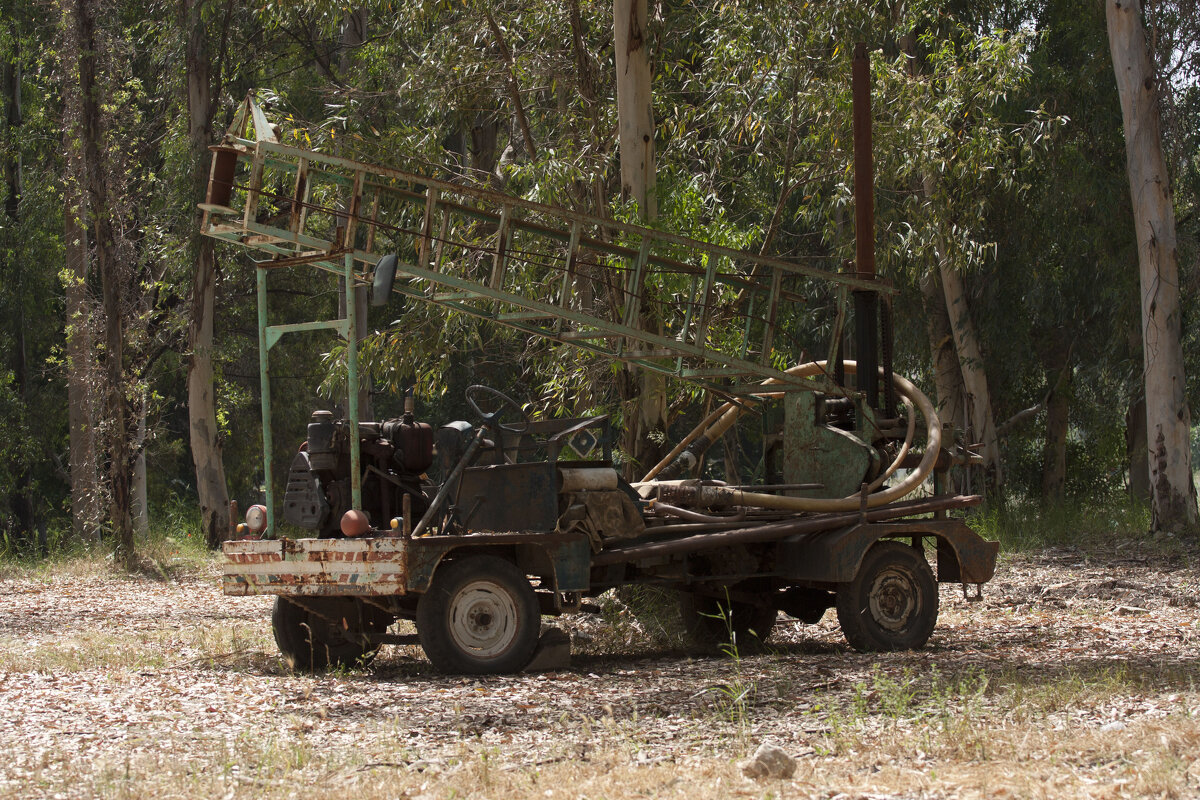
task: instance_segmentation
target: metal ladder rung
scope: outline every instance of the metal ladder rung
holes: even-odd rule
[[[495,316],[498,321],[519,321],[545,319],[557,319],[558,316],[542,312],[513,312],[511,313],[502,313]]]
[[[247,149],[236,156],[250,176],[225,206],[205,206],[205,234],[243,244],[272,258],[262,269],[308,263],[340,273],[352,270],[337,264],[337,255],[354,260],[354,282],[367,281],[381,251],[393,252],[403,261],[397,272],[408,279],[396,291],[466,314],[701,385],[725,394],[761,392],[764,377],[779,380],[769,391],[822,387],[829,381],[795,379],[776,368],[783,347],[776,351],[786,311],[779,304],[794,299],[791,276],[827,277],[824,272],[628,224],[528,203],[524,200],[383,167],[345,160],[268,142],[240,142]],[[258,200],[274,196],[263,189],[278,184],[277,172],[292,174],[281,195],[291,194],[290,219],[279,227],[256,220]],[[839,287],[837,333],[845,327],[847,287],[875,290],[874,284],[830,274]],[[334,185],[345,207],[333,207],[327,186]],[[728,286],[738,290],[739,303],[732,304]],[[308,231],[310,209],[320,224]]]
[[[619,361],[655,358],[672,358],[676,356],[676,352],[671,350],[663,349],[656,349],[652,350],[626,350],[619,354],[612,356]]]
[[[599,331],[564,331],[558,338],[568,341],[573,340],[616,338],[623,334],[601,332]]]
[[[479,292],[463,292],[441,293],[435,294],[430,298],[434,303],[439,302],[486,299],[486,296]]]
[[[729,377],[738,377],[751,374],[745,370],[731,367],[718,367],[716,368],[708,368],[686,369],[682,371],[681,377],[686,378]]]

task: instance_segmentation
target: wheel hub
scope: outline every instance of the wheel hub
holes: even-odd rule
[[[482,658],[492,658],[505,652],[512,644],[517,634],[518,617],[515,600],[498,585],[485,581],[475,581],[464,586],[453,599],[449,608],[449,631],[456,644],[462,649]]]
[[[895,632],[904,630],[919,608],[919,594],[918,589],[911,579],[905,572],[894,568],[882,570],[877,576],[871,587],[869,604],[872,617],[880,627]]]

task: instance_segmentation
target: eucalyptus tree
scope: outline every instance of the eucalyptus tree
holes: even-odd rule
[[[1140,0],[1106,0],[1110,47],[1122,104],[1129,178],[1138,243],[1143,345],[1145,356],[1145,390],[1153,530],[1195,527],[1199,514],[1191,465],[1191,421],[1187,400],[1181,324],[1178,257],[1170,174],[1163,155],[1158,82],[1147,46]]]
[[[1029,58],[1030,78],[1022,88],[1009,96],[1007,119],[1020,120],[1031,104],[1041,104],[1065,120],[1050,139],[1044,157],[1024,166],[1010,190],[996,193],[988,215],[987,234],[997,243],[996,258],[975,303],[982,337],[990,344],[989,376],[997,388],[996,407],[1010,484],[1015,492],[1054,505],[1065,498],[1120,494],[1125,485],[1126,463],[1137,452],[1135,425],[1129,449],[1124,445],[1127,413],[1141,394],[1136,278],[1128,266],[1134,250],[1128,193],[1125,189],[1119,102],[1111,74],[1102,6],[1087,0],[1050,0],[1030,6],[1015,23],[1037,32]],[[1127,473],[1135,480],[1141,473],[1134,468]]]
[[[678,33],[679,50],[670,72],[679,76],[682,91],[668,95],[678,111],[665,117],[664,128],[678,135],[677,149],[665,145],[661,173],[673,173],[672,152],[686,154],[683,168],[703,181],[709,219],[731,219],[754,240],[795,257],[822,258],[832,269],[852,258],[853,239],[846,213],[851,202],[848,62],[850,42],[860,38],[874,45],[875,151],[878,181],[878,257],[881,273],[898,279],[906,303],[914,302],[907,289],[922,280],[939,289],[932,311],[953,316],[951,359],[936,359],[939,398],[961,391],[975,401],[971,422],[995,470],[1000,463],[985,375],[987,359],[968,308],[967,281],[984,273],[995,251],[987,230],[989,198],[1012,183],[1018,167],[1038,154],[1036,142],[1055,126],[1052,115],[1035,110],[1016,122],[1003,118],[1004,99],[1028,81],[1029,34],[978,29],[930,4],[907,4],[892,17],[867,4],[845,3],[800,16],[730,3],[710,9],[699,17],[700,36]],[[940,336],[933,341],[936,356],[940,351]]]
[[[200,508],[202,535],[214,547],[228,534],[227,510],[229,503],[215,393],[214,366],[214,317],[216,306],[217,267],[214,240],[200,235],[200,213],[198,208],[193,210],[187,249],[193,263],[191,288],[192,292],[187,338],[189,355],[187,385],[190,447]],[[214,140],[213,121],[222,98],[230,45],[233,4],[188,0],[179,5],[178,20],[186,38],[184,58],[188,152],[191,163],[190,197],[198,200],[207,181],[209,146]]]
[[[103,364],[104,370],[103,396],[108,428],[109,490],[109,520],[115,537],[118,557],[128,567],[136,564],[133,521],[131,512],[134,457],[130,445],[129,417],[125,381],[125,319],[129,265],[118,248],[109,160],[100,100],[102,94],[112,90],[111,75],[101,57],[107,50],[98,22],[99,8],[95,0],[77,0],[66,9],[71,39],[68,53],[75,58],[70,73],[78,86],[80,99],[78,120],[73,121],[78,130],[88,226],[94,242],[93,259],[101,283],[102,305],[105,320]]]

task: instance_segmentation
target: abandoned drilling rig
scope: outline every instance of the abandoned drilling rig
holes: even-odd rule
[[[613,587],[644,583],[678,590],[694,637],[746,647],[765,640],[781,611],[810,624],[834,607],[848,643],[863,652],[920,648],[936,626],[939,582],[979,586],[993,577],[998,548],[946,512],[978,503],[980,497],[939,495],[944,470],[971,457],[953,445],[928,397],[891,369],[889,285],[873,273],[869,129],[862,147],[856,118],[856,210],[860,241],[855,272],[835,273],[441,180],[278,144],[262,111],[249,99],[226,142],[215,148],[204,210],[203,232],[256,252],[266,498],[247,512],[241,539],[224,544],[226,594],[275,594],[274,633],[283,655],[301,669],[362,662],[387,643],[419,643],[437,668],[455,672],[503,672],[524,669],[539,647],[540,617],[590,609],[589,599]],[[626,481],[613,467],[607,418],[530,420],[517,402],[486,386],[471,386],[466,399],[478,418],[434,427],[416,420],[411,397],[401,418],[362,421],[353,390],[343,419],[316,409],[289,472],[281,505],[271,489],[270,349],[284,334],[330,329],[346,340],[348,386],[357,386],[356,309],[348,302],[346,319],[271,325],[266,291],[272,274],[303,268],[323,269],[350,286],[370,285],[373,304],[402,296],[695,384],[724,401],[638,481]],[[698,472],[703,452],[743,416],[771,405],[780,415],[757,486],[708,479]],[[786,368],[776,344],[782,306],[805,302],[797,287],[818,284],[836,289],[836,311],[821,359]],[[740,299],[737,315],[714,319],[720,296]],[[275,538],[278,517],[312,537]],[[397,618],[415,621],[416,638],[387,632]],[[672,286],[670,303],[651,297],[645,286]],[[856,360],[847,359],[840,344],[849,337]],[[651,305],[657,325],[640,324]]]

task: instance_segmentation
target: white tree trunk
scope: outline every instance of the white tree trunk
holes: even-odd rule
[[[637,202],[641,218],[648,221],[656,218],[654,122],[651,87],[652,71],[648,53],[647,0],[614,0],[614,39],[622,193],[623,199],[631,199]]]
[[[925,311],[927,331],[934,365],[934,379],[936,391],[936,408],[941,421],[958,429],[965,429],[967,423],[961,370],[946,308],[945,298],[937,271],[930,271],[921,278],[920,283]]]
[[[1194,527],[1198,518],[1196,494],[1192,478],[1190,455],[1190,415],[1185,393],[1175,224],[1169,177],[1163,156],[1156,79],[1146,46],[1140,0],[1106,0],[1106,11],[1109,42],[1122,108],[1129,179],[1138,245],[1143,337],[1145,390],[1153,530]]]
[[[200,504],[202,533],[210,547],[217,547],[229,534],[228,515],[229,497],[223,465],[214,391],[213,344],[213,317],[215,309],[216,264],[213,241],[199,234],[200,215],[197,211],[193,224],[191,252],[193,256],[193,291],[188,336],[190,358],[187,378],[189,421],[189,440],[196,477],[198,500]],[[207,148],[210,143],[210,127],[213,111],[211,96],[211,62],[207,48],[205,24],[201,18],[199,4],[192,4],[188,10],[188,41],[186,64],[189,119],[189,136],[194,173],[193,177],[194,197],[201,197],[207,170]]]
[[[652,103],[652,68],[648,52],[647,0],[614,0],[614,38],[622,199],[636,202],[641,221],[648,222],[657,217],[655,169],[654,122]],[[666,431],[668,423],[665,380],[662,375],[646,370],[635,380],[628,372],[621,384],[634,401],[626,417],[624,448],[640,470],[645,470],[661,456],[660,449],[648,436],[653,430]],[[655,314],[644,287],[633,287],[644,296],[640,326],[649,330],[656,326]]]
[[[964,284],[960,273],[940,259],[939,270],[957,353],[967,396],[967,406],[970,423],[969,427],[975,440],[967,444],[981,444],[983,457],[996,485],[1004,483],[999,444],[982,355],[974,325],[969,310]]]
[[[944,246],[939,239],[935,245],[940,280],[965,394],[966,429],[973,440],[965,444],[981,444],[985,463],[995,486],[1003,485],[1003,474],[999,442],[979,340],[970,312],[962,274],[949,263]],[[936,178],[926,175],[923,180],[923,190],[927,199],[935,196]]]

